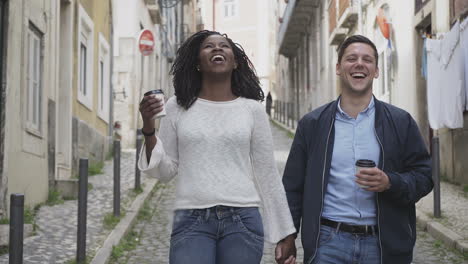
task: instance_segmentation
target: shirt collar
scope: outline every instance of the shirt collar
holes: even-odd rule
[[[358,114],[364,114],[368,116],[372,113],[375,107],[374,95],[373,97],[372,95],[369,105],[362,111]],[[353,117],[349,116],[346,112],[345,113],[341,107],[341,97],[338,102],[338,112],[340,115],[349,119]]]

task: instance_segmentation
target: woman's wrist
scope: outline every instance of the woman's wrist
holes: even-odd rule
[[[155,131],[155,127],[154,122],[143,122],[143,126],[141,130],[144,135],[146,134],[150,134],[154,132]]]
[[[155,135],[155,128],[151,129],[153,130],[148,130],[144,128],[141,129],[142,134],[146,137],[150,137]]]

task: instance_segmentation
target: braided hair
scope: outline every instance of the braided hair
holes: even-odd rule
[[[170,72],[173,76],[173,83],[178,104],[188,110],[196,100],[201,90],[202,78],[201,72],[197,71],[196,67],[199,63],[199,53],[202,42],[209,36],[217,34],[226,38],[232,48],[237,67],[232,74],[231,81],[232,93],[236,96],[243,97],[260,101],[264,101],[264,94],[260,86],[259,80],[256,74],[254,66],[240,45],[234,42],[224,34],[214,31],[203,30],[196,33],[187,39],[180,47],[177,51],[176,58],[171,68]]]

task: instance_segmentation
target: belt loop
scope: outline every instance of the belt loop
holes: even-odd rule
[[[367,236],[368,232],[368,225],[365,225],[365,233]]]
[[[340,229],[341,225],[341,222],[338,222],[338,225],[337,225],[335,233],[338,233]]]
[[[207,208],[206,211],[205,217],[205,221],[209,221],[208,220],[210,216],[210,208]]]
[[[236,216],[235,211],[233,207],[230,207],[230,210],[229,210],[231,213],[232,220],[235,222],[236,220]]]

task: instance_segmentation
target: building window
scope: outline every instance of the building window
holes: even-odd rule
[[[84,43],[79,43],[81,44],[80,49],[80,68],[79,89],[80,93],[84,95],[86,98],[87,92],[88,94],[86,85],[87,81],[87,55],[87,48]]]
[[[78,39],[78,59],[79,57],[78,74],[79,78],[78,83],[78,101],[88,108],[92,111],[93,105],[93,45],[94,25],[91,19],[87,14],[83,7],[81,5],[79,8]]]
[[[42,67],[43,63],[43,58],[42,54],[43,50],[43,40],[42,42],[43,35],[37,28],[30,24],[28,31],[28,50],[27,79],[27,116],[26,114],[27,127],[31,132],[40,134],[42,129],[41,124],[42,118],[42,101],[43,89],[42,85],[43,75]]]
[[[98,85],[99,83],[98,104],[98,116],[107,123],[109,122],[110,92],[110,47],[107,41],[101,33],[99,35],[99,80]]]
[[[223,5],[223,12],[224,18],[231,18],[236,16],[237,14],[237,0],[224,0]]]

